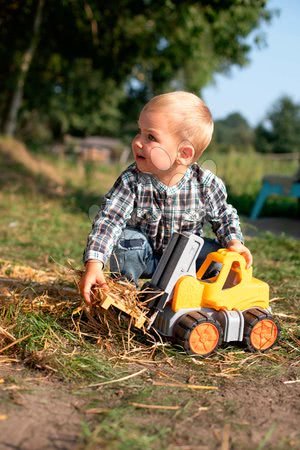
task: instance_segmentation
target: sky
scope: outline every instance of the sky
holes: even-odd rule
[[[280,9],[280,15],[274,17],[270,24],[264,24],[262,28],[266,35],[267,47],[260,49],[254,48],[250,54],[250,65],[242,69],[233,66],[230,76],[218,75],[215,78],[216,85],[205,88],[202,92],[202,97],[209,107],[215,119],[225,118],[229,114],[233,112],[240,112],[248,121],[250,125],[254,126],[265,117],[272,106],[282,95],[289,95],[296,103],[300,102],[300,0],[269,0],[267,9]]]

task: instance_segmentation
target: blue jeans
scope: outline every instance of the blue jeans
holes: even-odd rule
[[[138,280],[141,278],[151,278],[159,262],[161,255],[155,253],[145,235],[138,230],[131,228],[125,228],[123,231],[110,259],[110,271],[123,276],[137,285]],[[208,253],[218,250],[221,246],[216,240],[204,238],[204,244],[196,264],[197,271],[204,261]]]

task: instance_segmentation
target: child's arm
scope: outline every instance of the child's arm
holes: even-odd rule
[[[241,231],[239,217],[235,208],[231,205],[227,203],[227,194],[225,186],[221,179],[220,179],[211,173],[209,173],[206,180],[205,187],[205,196],[206,200],[208,221],[212,224],[212,228],[221,244],[222,245],[232,251],[235,251],[243,256],[246,261],[247,267],[250,267],[252,263],[252,256],[250,251],[243,243],[244,239]]]
[[[132,170],[129,168],[121,174],[111,189],[105,196],[100,209],[94,220],[91,232],[88,237],[86,248],[84,254],[84,262],[91,260],[99,260],[105,265],[109,259],[114,247],[127,223],[131,215],[134,206],[136,179]]]
[[[80,291],[87,305],[90,306],[91,304],[91,296],[92,288],[96,286],[100,287],[101,289],[108,290],[108,286],[106,283],[105,278],[103,272],[103,263],[99,261],[95,260],[89,260],[86,264],[86,269],[84,273],[81,278],[79,286],[80,286]]]
[[[91,304],[91,289],[96,285],[104,289],[108,289],[102,269],[104,265],[109,259],[115,245],[122,231],[126,226],[128,220],[131,216],[134,204],[136,180],[133,171],[128,168],[118,179],[110,191],[106,194],[100,210],[95,218],[91,232],[88,237],[86,248],[84,254],[84,262],[86,265],[86,269],[80,283],[80,290],[87,304]]]

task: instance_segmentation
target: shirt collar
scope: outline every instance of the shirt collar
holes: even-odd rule
[[[138,171],[140,176],[140,180],[145,182],[150,181],[155,188],[161,193],[164,193],[169,196],[170,195],[174,195],[180,190],[190,177],[192,169],[192,166],[189,166],[183,177],[181,179],[176,185],[172,186],[168,186],[163,183],[154,176],[150,174],[143,173],[139,171]]]

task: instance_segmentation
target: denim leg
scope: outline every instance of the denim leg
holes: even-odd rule
[[[222,247],[219,243],[219,242],[214,239],[206,238],[204,238],[204,244],[198,257],[196,263],[196,270],[198,271],[200,267],[203,263],[209,253],[217,251]],[[213,272],[219,272],[222,266],[218,263],[213,263],[215,264],[211,265],[205,274],[203,278],[209,278],[213,276]]]
[[[135,282],[136,285],[139,278],[143,277],[147,278],[151,278],[158,263],[158,259],[154,254],[153,250],[144,234],[137,230],[132,228],[125,228],[123,231],[110,259],[110,268],[111,272],[118,273],[124,276],[129,280]]]
[[[135,282],[136,285],[139,279],[140,278],[151,278],[159,262],[159,257],[155,255],[152,248],[144,234],[137,230],[132,228],[125,228],[123,231],[110,259],[110,268],[111,272],[120,274],[124,276],[129,280]],[[197,270],[199,269],[208,254],[221,248],[221,245],[215,240],[207,238],[204,238],[204,244],[196,263]],[[209,268],[209,274],[205,273],[205,278],[209,278],[211,273],[220,270],[220,264],[215,264]]]

